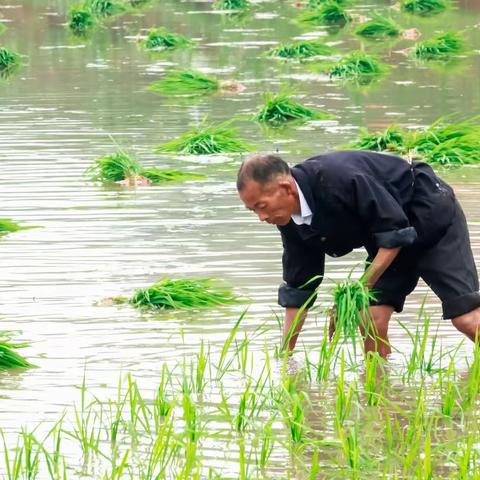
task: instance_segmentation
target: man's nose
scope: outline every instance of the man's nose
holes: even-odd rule
[[[268,214],[267,214],[264,212],[260,212],[258,213],[257,213],[259,220],[263,222],[264,221],[268,218]]]

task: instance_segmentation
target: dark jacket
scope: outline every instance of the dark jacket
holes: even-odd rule
[[[370,256],[374,256],[379,247],[427,248],[440,239],[451,222],[454,211],[454,196],[452,188],[436,176],[430,166],[421,162],[415,162],[411,165],[400,157],[367,151],[341,151],[321,155],[308,159],[292,168],[291,172],[299,186],[313,214],[311,225],[297,225],[291,220],[287,225],[278,227],[281,233],[283,245],[283,275],[285,283],[279,288],[279,304],[286,307],[299,307],[308,299],[321,282],[324,271],[325,254],[338,258],[350,252],[355,248],[365,247]],[[303,285],[316,276],[316,281]]]

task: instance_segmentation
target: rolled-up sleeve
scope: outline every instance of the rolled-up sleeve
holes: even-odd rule
[[[369,230],[375,241],[377,247],[390,248],[402,247],[410,245],[417,239],[417,233],[414,227],[410,225],[408,218],[401,205],[383,185],[368,175],[357,174],[352,180],[353,184],[352,192],[353,196],[354,208],[365,228]]]
[[[278,294],[278,303],[283,307],[300,307],[304,304],[308,309],[313,305],[316,299],[315,291],[322,281],[324,273],[325,254],[321,249],[311,248],[303,243],[290,238],[282,232],[283,251],[282,262],[284,283],[279,287]]]

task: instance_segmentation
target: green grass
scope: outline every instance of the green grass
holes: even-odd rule
[[[354,51],[329,68],[328,74],[332,77],[348,80],[349,79],[358,79],[362,77],[373,77],[381,75],[386,71],[386,66],[379,62],[377,58],[361,51]]]
[[[24,343],[14,343],[10,342],[11,336],[8,332],[0,332],[0,370],[8,369],[13,368],[31,368],[35,366],[29,362],[22,356],[16,352],[16,350],[28,346],[28,344]]]
[[[217,0],[215,3],[215,8],[221,10],[239,10],[247,8],[249,4],[248,0]]]
[[[0,47],[0,72],[5,71],[11,70],[18,66],[20,62],[20,55],[16,53],[11,51],[4,47]]]
[[[111,183],[121,181],[125,179],[133,178],[141,175],[142,168],[139,162],[134,158],[121,151],[119,151],[113,154],[96,159],[94,165],[87,170],[87,174],[91,175],[92,180],[107,183]]]
[[[176,33],[170,32],[163,28],[156,28],[150,30],[144,43],[144,47],[149,50],[164,49],[172,49],[192,45],[193,42],[191,40],[184,36]]]
[[[375,15],[373,19],[361,24],[355,29],[354,33],[357,35],[368,38],[375,39],[389,37],[396,37],[400,35],[401,31],[400,27],[392,20],[388,18],[379,15]]]
[[[197,127],[195,127],[178,138],[161,145],[154,150],[159,153],[176,153],[200,155],[227,153],[239,153],[251,151],[253,147],[241,139],[237,137],[236,132],[237,128],[229,126],[231,122],[226,122],[218,124],[208,124],[204,121]]]
[[[136,291],[130,301],[135,307],[144,307],[156,309],[182,309],[212,307],[237,303],[237,299],[232,292],[229,286],[217,280],[209,278],[197,278],[193,279],[185,279],[179,280],[165,279],[158,282],[149,287],[140,289]]]
[[[443,11],[447,8],[448,4],[445,0],[406,0],[401,2],[401,10],[412,14],[421,15],[430,15],[439,13]]]
[[[4,235],[8,233],[16,232],[21,230],[25,230],[35,228],[39,228],[36,226],[21,226],[16,223],[10,219],[6,218],[0,218],[0,236]]]
[[[277,57],[289,59],[304,59],[319,56],[326,56],[331,55],[333,50],[332,48],[317,40],[302,40],[294,42],[282,44],[269,50],[266,54],[272,57]]]
[[[170,182],[181,182],[191,180],[195,180],[204,179],[207,177],[205,175],[181,171],[182,170],[167,169],[149,168],[151,169],[142,170],[141,175],[145,177],[150,180],[152,184],[156,184]]]
[[[96,23],[94,14],[88,9],[84,7],[80,6],[71,6],[69,13],[69,21],[68,25],[70,29],[74,33],[78,35],[85,35]]]
[[[329,25],[342,26],[351,21],[351,17],[341,5],[334,1],[328,0],[315,9],[304,13],[299,16],[298,20],[303,23],[310,23],[324,25]]]
[[[110,17],[122,13],[126,10],[125,4],[115,0],[87,0],[85,3],[85,7],[89,10],[96,16],[105,18],[106,17]]]
[[[385,131],[370,133],[366,129],[361,129],[361,137],[351,147],[356,149],[363,150],[384,151],[388,150],[397,152],[404,149],[406,142],[406,136],[405,132],[395,125],[390,125]]]
[[[287,92],[274,95],[267,93],[265,104],[255,117],[255,120],[262,122],[273,124],[279,124],[291,121],[302,121],[326,119],[332,118],[332,115],[328,113],[306,107],[290,98]]]
[[[415,46],[414,51],[415,56],[419,59],[426,60],[448,60],[453,56],[458,54],[465,48],[465,42],[463,38],[459,33],[453,32],[447,32],[438,35],[432,38],[422,42],[418,42]]]
[[[214,93],[218,91],[220,87],[220,83],[215,79],[198,72],[190,70],[175,70],[167,73],[165,77],[160,80],[149,85],[148,89],[154,92],[169,95],[204,95]]]

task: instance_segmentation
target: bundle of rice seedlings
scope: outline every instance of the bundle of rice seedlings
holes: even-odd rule
[[[179,153],[201,155],[228,153],[240,153],[252,150],[252,146],[237,137],[236,132],[237,128],[229,126],[231,121],[218,124],[208,124],[204,121],[197,127],[195,127],[178,138],[157,147],[155,151],[161,153]]]
[[[275,95],[268,93],[267,92],[265,104],[263,107],[255,117],[255,120],[272,124],[278,124],[293,121],[323,120],[332,118],[332,115],[328,113],[306,107],[295,101],[290,98],[288,92]]]
[[[400,152],[405,149],[406,141],[406,133],[395,125],[391,125],[383,132],[378,132],[370,133],[365,129],[361,129],[362,137],[352,145],[352,148],[363,150],[382,151],[391,151]]]
[[[167,169],[149,168],[151,169],[142,170],[141,175],[149,180],[153,184],[168,182],[181,182],[191,180],[195,180],[207,178],[202,174],[191,173],[179,170],[171,169]]]
[[[401,29],[393,20],[379,15],[375,15],[371,20],[361,24],[355,29],[355,34],[363,37],[375,39],[379,38],[392,37],[398,37],[401,33]]]
[[[122,13],[126,10],[126,6],[122,3],[118,1],[114,0],[86,0],[85,7],[89,10],[95,15],[99,17],[108,17],[116,15]]]
[[[184,36],[175,33],[169,32],[163,28],[156,28],[149,31],[147,38],[144,42],[144,47],[149,50],[162,49],[171,49],[184,46],[190,45],[193,43],[189,39]]]
[[[317,40],[302,40],[295,42],[282,44],[269,50],[266,54],[272,57],[276,57],[292,59],[303,59],[318,56],[327,56],[332,54],[332,48]]]
[[[220,83],[215,79],[198,72],[190,70],[180,71],[169,71],[166,76],[160,80],[149,85],[148,89],[157,93],[173,95],[201,95],[210,94],[218,91],[220,87]]]
[[[420,15],[429,15],[439,13],[443,11],[447,8],[447,4],[446,0],[405,0],[401,2],[401,9],[406,12],[413,14]]]
[[[427,161],[433,163],[438,163],[444,165],[454,165],[479,163],[480,159],[478,152],[480,147],[480,116],[476,116],[454,123],[447,123],[449,117],[440,118],[430,126],[426,131],[414,134],[408,146],[422,156]]]
[[[451,58],[451,56],[458,54],[464,49],[465,44],[464,40],[460,34],[455,32],[445,32],[423,42],[420,42],[415,45],[414,52],[416,57],[423,60],[443,60]]]
[[[345,338],[355,340],[357,335],[359,326],[364,325],[364,320],[360,312],[367,312],[371,302],[374,298],[374,295],[361,279],[357,280],[348,279],[335,285],[333,294],[335,309],[335,317],[334,315],[335,328],[341,330]]]
[[[136,291],[130,301],[135,307],[144,307],[158,309],[173,309],[196,308],[212,307],[237,303],[237,299],[233,294],[229,286],[217,280],[209,278],[199,278],[195,279],[184,279],[180,280],[164,279],[147,288],[143,288]]]
[[[0,370],[12,368],[32,368],[36,366],[29,362],[22,356],[14,350],[28,346],[28,344],[24,343],[10,343],[11,335],[6,332],[0,332]]]
[[[217,0],[215,3],[215,8],[221,10],[239,10],[247,8],[249,4],[248,0]]]
[[[330,76],[343,79],[357,79],[361,77],[371,77],[381,75],[386,71],[386,67],[378,61],[376,57],[367,54],[361,51],[354,51],[342,59],[337,63],[330,67],[328,72]]]
[[[325,25],[331,25],[342,26],[351,21],[351,17],[339,3],[333,0],[328,0],[312,11],[308,11],[299,16],[299,22],[310,23]]]
[[[4,235],[8,233],[16,232],[21,230],[25,230],[35,228],[39,228],[35,226],[21,226],[12,220],[7,218],[0,218],[0,236]]]
[[[95,24],[95,18],[91,11],[84,7],[78,6],[74,6],[70,8],[69,15],[69,21],[68,25],[74,34],[79,35],[85,35]]]
[[[11,70],[18,66],[20,62],[20,55],[7,49],[8,48],[0,47],[0,72],[5,71]]]
[[[94,165],[87,170],[87,174],[90,174],[93,180],[107,183],[112,182],[118,182],[127,179],[133,179],[141,174],[142,168],[138,161],[121,150],[113,154],[96,159]]]

